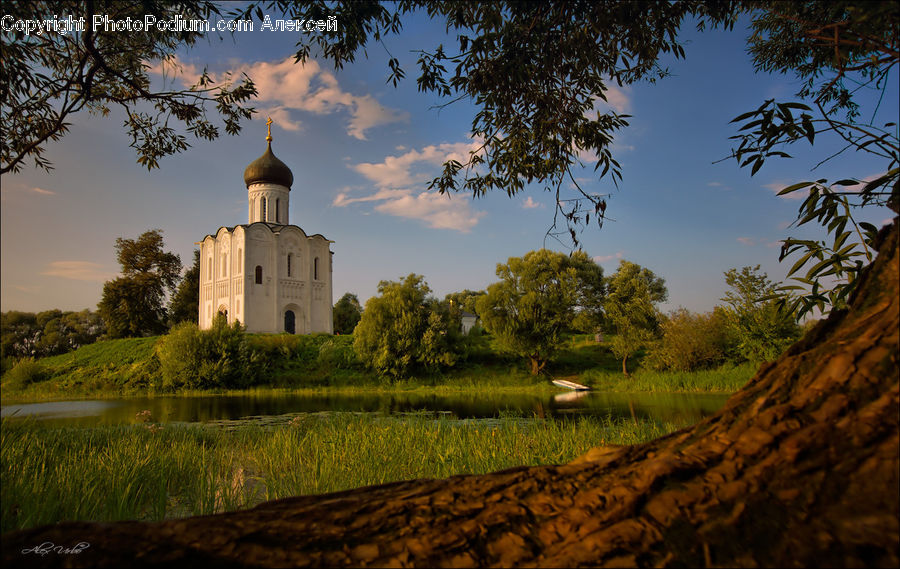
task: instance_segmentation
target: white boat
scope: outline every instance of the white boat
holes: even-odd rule
[[[576,391],[587,391],[591,388],[577,383],[566,380],[558,379],[553,379],[552,382],[553,384],[563,388],[570,389]]]

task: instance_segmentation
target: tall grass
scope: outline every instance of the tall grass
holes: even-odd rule
[[[705,370],[689,372],[640,370],[628,376],[619,373],[593,369],[583,372],[579,377],[581,382],[601,391],[636,392],[734,392],[739,390],[751,379],[758,369],[758,364],[746,363],[738,366],[726,365],[714,370]]]
[[[572,421],[514,419],[459,421],[416,415],[403,419],[337,413],[328,417],[303,416],[276,427],[242,426],[231,430],[199,425],[137,425],[81,429],[44,427],[31,421],[3,420],[0,432],[0,482],[3,488],[2,532],[68,520],[110,521],[128,519],[154,520],[225,511],[251,506],[267,499],[335,491],[405,479],[442,477],[466,473],[484,473],[521,465],[566,463],[596,445],[632,444],[652,439],[684,426],[654,422],[578,420]]]

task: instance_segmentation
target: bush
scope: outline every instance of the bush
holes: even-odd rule
[[[22,389],[29,385],[46,379],[47,375],[43,366],[32,358],[25,358],[18,361],[4,376],[4,383],[6,388],[18,390]]]
[[[643,362],[644,366],[655,370],[691,371],[716,368],[724,363],[735,359],[738,340],[723,310],[718,308],[712,312],[701,314],[694,314],[685,309],[680,309],[670,314],[662,325],[662,338],[651,347]]]
[[[353,369],[359,366],[360,363],[353,348],[353,336],[336,336],[329,339],[320,345],[317,361],[320,367],[331,369]]]
[[[211,330],[201,331],[194,323],[184,322],[175,326],[169,334],[161,339],[157,347],[163,389],[169,390],[181,388],[197,389],[220,388],[243,388],[254,384],[259,376],[260,355],[252,349],[239,322],[229,326],[225,320],[221,318],[216,320]]]

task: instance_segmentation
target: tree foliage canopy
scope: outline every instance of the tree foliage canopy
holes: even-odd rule
[[[711,23],[732,24],[736,5],[690,1],[649,3],[625,2],[469,2],[407,1],[394,4],[313,1],[303,9],[308,18],[337,15],[339,22],[353,22],[332,35],[301,36],[296,56],[299,62],[309,59],[313,46],[337,68],[354,61],[370,39],[387,45],[386,38],[401,31],[403,18],[419,11],[444,22],[454,45],[436,44],[418,51],[418,90],[437,95],[447,104],[465,99],[478,109],[471,123],[471,137],[481,144],[463,161],[449,160],[430,185],[441,193],[463,191],[477,197],[494,190],[513,196],[535,181],[556,196],[557,212],[565,218],[570,238],[577,243],[576,226],[605,220],[608,194],[590,193],[582,188],[571,171],[584,151],[596,158],[595,171],[617,185],[622,170],[610,151],[615,133],[628,124],[627,117],[606,104],[608,86],[655,80],[668,74],[657,62],[663,54],[685,55],[676,33],[686,16],[695,15],[701,27]],[[396,58],[389,55],[390,81],[397,85],[407,75]],[[549,233],[559,234],[555,218]],[[569,194],[569,183],[576,189]]]
[[[588,298],[594,299],[602,294],[602,268],[580,250],[569,255],[544,249],[528,252],[521,258],[511,256],[506,264],[498,264],[496,274],[502,280],[489,286],[486,294],[477,300],[477,310],[486,330],[494,336],[500,348],[509,353],[529,359],[531,374],[538,374],[554,356],[558,349],[562,333],[569,328],[579,303]]]
[[[109,337],[114,338],[155,335],[167,330],[167,315],[165,307],[166,292],[173,292],[178,282],[182,266],[178,255],[163,251],[162,231],[157,229],[144,232],[136,240],[120,238],[116,239],[117,258],[122,268],[122,276],[104,284],[102,297],[97,309],[107,326]]]
[[[106,328],[98,313],[87,309],[77,312],[54,309],[37,313],[11,311],[0,314],[0,343],[3,358],[42,357],[64,353],[94,342],[106,332]]]
[[[606,321],[615,332],[610,344],[613,354],[622,360],[623,372],[627,375],[627,359],[656,338],[661,321],[661,315],[655,304],[666,301],[668,292],[663,278],[658,277],[650,270],[623,259],[616,273],[606,280],[607,294],[604,304]]]
[[[352,334],[361,317],[362,309],[358,299],[357,295],[348,292],[343,295],[333,307],[333,328],[335,334]]]
[[[725,273],[725,282],[730,289],[722,300],[729,305],[725,312],[729,324],[737,338],[740,354],[747,360],[753,362],[773,361],[792,343],[799,337],[800,331],[795,315],[771,298],[778,285],[769,280],[767,274],[759,272],[761,266],[752,267],[744,267],[739,271],[733,268]]]
[[[170,326],[186,321],[198,324],[199,316],[200,256],[200,251],[196,248],[193,253],[193,261],[191,267],[186,271],[171,299],[168,311],[168,317]]]
[[[817,308],[822,312],[844,307],[864,266],[872,261],[878,227],[854,220],[853,209],[885,205],[900,212],[900,139],[897,134],[897,116],[884,123],[875,122],[880,102],[865,119],[855,95],[872,89],[882,97],[900,60],[900,7],[894,2],[754,2],[753,35],[748,44],[757,69],[794,74],[803,82],[796,95],[801,101],[777,102],[770,98],[757,109],[738,116],[732,122],[743,123],[738,134],[731,137],[740,143],[731,155],[744,167],[752,165],[751,175],[756,173],[769,158],[791,158],[787,152],[793,144],[815,143],[817,138],[828,137],[840,141],[842,149],[817,163],[816,167],[847,151],[868,153],[884,161],[885,170],[877,176],[866,179],[871,173],[853,172],[829,184],[827,179],[800,182],[784,188],[779,195],[808,191],[795,222],[797,226],[813,222],[822,225],[833,237],[831,241],[789,238],[784,241],[779,260],[799,254],[788,274],[793,283],[779,287],[780,303],[801,316]]]
[[[452,322],[448,310],[429,295],[431,290],[421,275],[410,274],[401,281],[380,281],[378,288],[379,296],[372,297],[367,301],[361,318],[354,331],[354,349],[360,361],[380,374],[397,378],[405,377],[416,371],[433,371],[454,365],[461,350],[458,322]]]
[[[93,14],[103,15],[114,21],[130,18],[144,22],[147,15],[161,21],[171,21],[177,14],[186,20],[207,19],[220,13],[214,2],[174,2],[149,0],[140,2],[88,1],[65,0],[52,2],[17,1],[4,3],[3,12],[16,20],[44,20],[71,15],[76,19],[85,18],[84,32],[30,34],[18,29],[0,32],[3,56],[0,60],[0,107],[4,133],[0,163],[0,173],[18,172],[29,158],[36,167],[48,170],[53,166],[44,155],[48,141],[57,141],[66,134],[73,116],[82,111],[104,116],[117,106],[125,112],[124,126],[138,155],[138,162],[149,168],[157,167],[160,157],[183,151],[189,147],[187,136],[170,123],[180,122],[187,133],[198,139],[213,140],[219,136],[220,129],[207,114],[207,105],[214,105],[228,135],[240,132],[240,120],[251,117],[251,108],[244,105],[257,91],[248,76],[234,82],[230,76],[217,86],[204,70],[197,84],[188,89],[174,90],[154,86],[149,69],[173,55],[178,49],[191,46],[206,35],[191,31],[158,30],[155,26],[139,33],[128,33],[100,28],[95,31],[91,24]]]

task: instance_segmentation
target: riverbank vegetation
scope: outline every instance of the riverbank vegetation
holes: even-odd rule
[[[552,388],[549,379],[565,377],[601,390],[622,391],[693,392],[707,391],[734,392],[755,374],[756,364],[746,363],[696,371],[660,370],[640,366],[628,377],[621,375],[620,364],[605,342],[597,343],[591,335],[571,335],[561,341],[557,356],[543,375],[531,376],[526,362],[494,351],[490,336],[476,333],[467,337],[465,359],[443,373],[423,374],[394,379],[367,369],[356,359],[352,336],[310,335],[306,336],[247,334],[230,325],[204,333],[186,324],[179,333],[166,336],[102,341],[62,355],[39,359],[23,359],[2,377],[2,397],[5,402],[95,397],[224,392],[251,389],[326,390],[538,390]]]
[[[773,359],[801,333],[792,316],[776,309],[774,301],[760,301],[760,295],[772,292],[774,285],[755,267],[726,273],[728,306],[720,306],[708,314],[695,314],[682,309],[664,316],[653,305],[664,298],[664,283],[644,268],[647,278],[620,279],[621,271],[638,266],[625,262],[607,283],[592,260],[579,258],[572,268],[539,271],[541,275],[570,275],[572,294],[550,332],[534,323],[499,317],[497,305],[508,304],[515,313],[533,311],[538,293],[526,290],[505,294],[469,292],[464,298],[435,300],[421,275],[410,275],[402,282],[383,281],[379,296],[369,300],[352,335],[251,334],[219,317],[210,330],[200,330],[194,322],[180,322],[165,335],[100,341],[49,357],[5,359],[2,381],[4,401],[178,393],[195,390],[219,391],[255,388],[323,389],[346,388],[397,389],[449,387],[463,389],[510,388],[549,385],[549,379],[564,378],[606,391],[736,391],[751,377],[761,361]],[[461,331],[461,311],[470,305],[491,316],[465,334]],[[632,300],[638,308],[625,312],[645,315],[638,319],[618,318],[613,305],[629,306]],[[602,325],[613,333],[577,334],[571,327],[593,329]],[[603,295],[606,287],[605,310],[586,313]],[[543,338],[537,343],[516,343],[513,338],[530,335]],[[631,360],[628,371],[623,368],[623,358]],[[568,257],[554,253],[560,263]]]
[[[156,424],[150,416],[147,423],[86,429],[45,427],[34,421],[3,421],[0,431],[0,481],[3,487],[2,532],[68,520],[112,521],[129,519],[154,520],[213,513],[250,507],[266,500],[337,491],[400,480],[486,473],[516,466],[567,463],[596,445],[629,445],[653,439],[685,426],[653,421],[517,419],[461,421],[414,414],[402,419],[341,413],[327,416],[298,416],[279,425],[227,428],[197,425]]]

